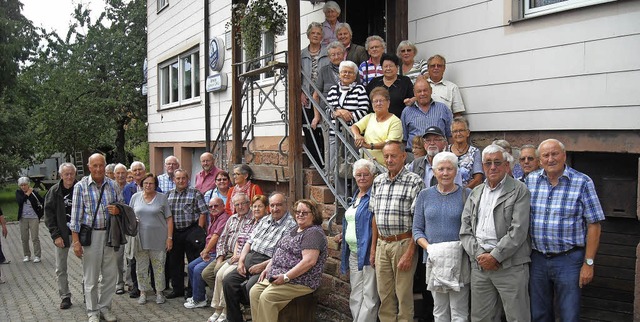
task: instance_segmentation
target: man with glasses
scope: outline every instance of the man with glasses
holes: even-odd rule
[[[254,229],[249,239],[245,244],[242,250],[238,264],[237,271],[229,274],[225,277],[223,282],[224,288],[224,296],[227,308],[227,320],[232,322],[243,321],[242,314],[240,308],[240,303],[249,304],[249,299],[248,294],[252,286],[257,282],[258,278],[267,265],[269,261],[273,256],[276,244],[285,233],[289,232],[297,226],[295,221],[289,212],[289,207],[285,195],[276,191],[269,197],[269,206],[272,214],[263,217]]]
[[[471,262],[471,321],[491,321],[498,314],[501,302],[508,321],[531,321],[528,285],[530,255],[531,249],[528,237],[531,195],[525,185],[508,175],[509,165],[507,160],[508,154],[501,146],[491,144],[484,149],[482,155],[483,168],[486,178],[483,183],[474,188],[466,202],[462,215],[462,223],[460,231],[460,240]]]
[[[192,229],[204,229],[207,221],[208,207],[201,192],[189,186],[189,177],[187,171],[180,169],[174,170],[174,180],[177,187],[167,194],[174,225],[173,238],[173,248],[168,252],[169,273],[173,290],[166,297],[170,299],[183,296],[185,295],[184,279],[184,259],[185,254],[189,263],[198,257],[202,248],[198,249],[188,242],[188,237]],[[191,290],[189,285],[187,291]]]
[[[413,105],[407,106],[402,112],[401,119],[403,127],[403,140],[407,145],[407,151],[411,151],[413,137],[417,135],[421,137],[428,127],[437,127],[444,130],[446,135],[443,136],[450,141],[452,136],[451,129],[453,115],[450,109],[442,103],[433,100],[431,96],[432,92],[431,87],[427,81],[422,78],[418,78],[413,88],[416,101]]]
[[[539,169],[540,165],[539,158],[536,152],[536,147],[533,145],[523,145],[520,149],[519,163],[523,171],[523,175],[518,178],[521,182],[524,182],[529,173]]]
[[[160,189],[162,193],[167,193],[171,190],[175,189],[175,184],[173,179],[174,171],[181,167],[178,159],[172,155],[167,157],[164,161],[165,173],[158,176],[158,184]]]
[[[428,153],[424,156],[416,159],[407,166],[409,170],[419,175],[424,181],[426,187],[434,186],[437,182],[431,165],[432,161],[436,154],[444,151],[447,146],[447,141],[444,133],[439,127],[432,126],[427,128],[422,138],[425,150]],[[454,181],[458,185],[463,186],[461,172],[457,171]]]
[[[433,91],[432,96],[433,99],[446,105],[452,112],[456,116],[460,116],[465,111],[465,107],[457,85],[449,81],[442,79],[446,68],[446,61],[444,57],[440,55],[434,55],[428,59],[427,63],[428,69],[428,81]]]

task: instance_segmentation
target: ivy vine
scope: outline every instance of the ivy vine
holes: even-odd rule
[[[236,42],[245,50],[247,59],[252,59],[258,57],[261,48],[262,34],[266,32],[272,33],[276,36],[282,36],[286,30],[287,16],[284,7],[275,0],[254,0],[248,6],[242,3],[236,4],[232,7],[232,13],[231,22],[227,23],[227,29],[232,25],[241,33],[241,39],[236,37]]]

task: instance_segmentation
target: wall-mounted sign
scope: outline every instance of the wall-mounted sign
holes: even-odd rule
[[[209,64],[210,68],[214,71],[221,71],[224,62],[225,47],[224,42],[220,37],[216,37],[211,40],[210,44],[209,57]]]
[[[206,91],[209,92],[214,92],[226,90],[228,82],[227,81],[227,75],[226,73],[222,73],[214,72],[215,73],[207,77],[206,82]]]

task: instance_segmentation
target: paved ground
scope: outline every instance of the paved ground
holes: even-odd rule
[[[13,321],[87,321],[81,293],[81,283],[82,275],[81,262],[72,252],[69,256],[69,279],[73,306],[67,310],[59,310],[60,299],[57,292],[57,285],[55,275],[55,260],[54,245],[44,224],[40,223],[40,239],[42,247],[42,263],[22,262],[23,257],[18,223],[9,223],[7,239],[2,238],[2,248],[7,258],[13,262],[7,265],[0,265],[6,284],[0,284],[0,321],[4,322]],[[187,309],[183,308],[183,299],[172,299],[161,305],[155,304],[155,296],[151,296],[147,304],[143,305],[137,304],[137,299],[131,299],[126,295],[115,295],[112,308],[119,321],[186,321],[195,322],[200,321],[204,322],[213,312],[211,308]]]

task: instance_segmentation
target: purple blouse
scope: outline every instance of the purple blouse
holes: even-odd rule
[[[282,237],[278,243],[272,260],[271,271],[267,274],[267,278],[276,275],[284,274],[296,265],[302,260],[302,250],[307,249],[319,250],[320,252],[318,259],[315,265],[306,272],[290,281],[290,283],[307,286],[314,290],[318,288],[320,284],[323,268],[327,258],[327,244],[326,237],[320,225],[315,225],[306,229],[301,232],[297,232],[297,226],[287,234]]]

